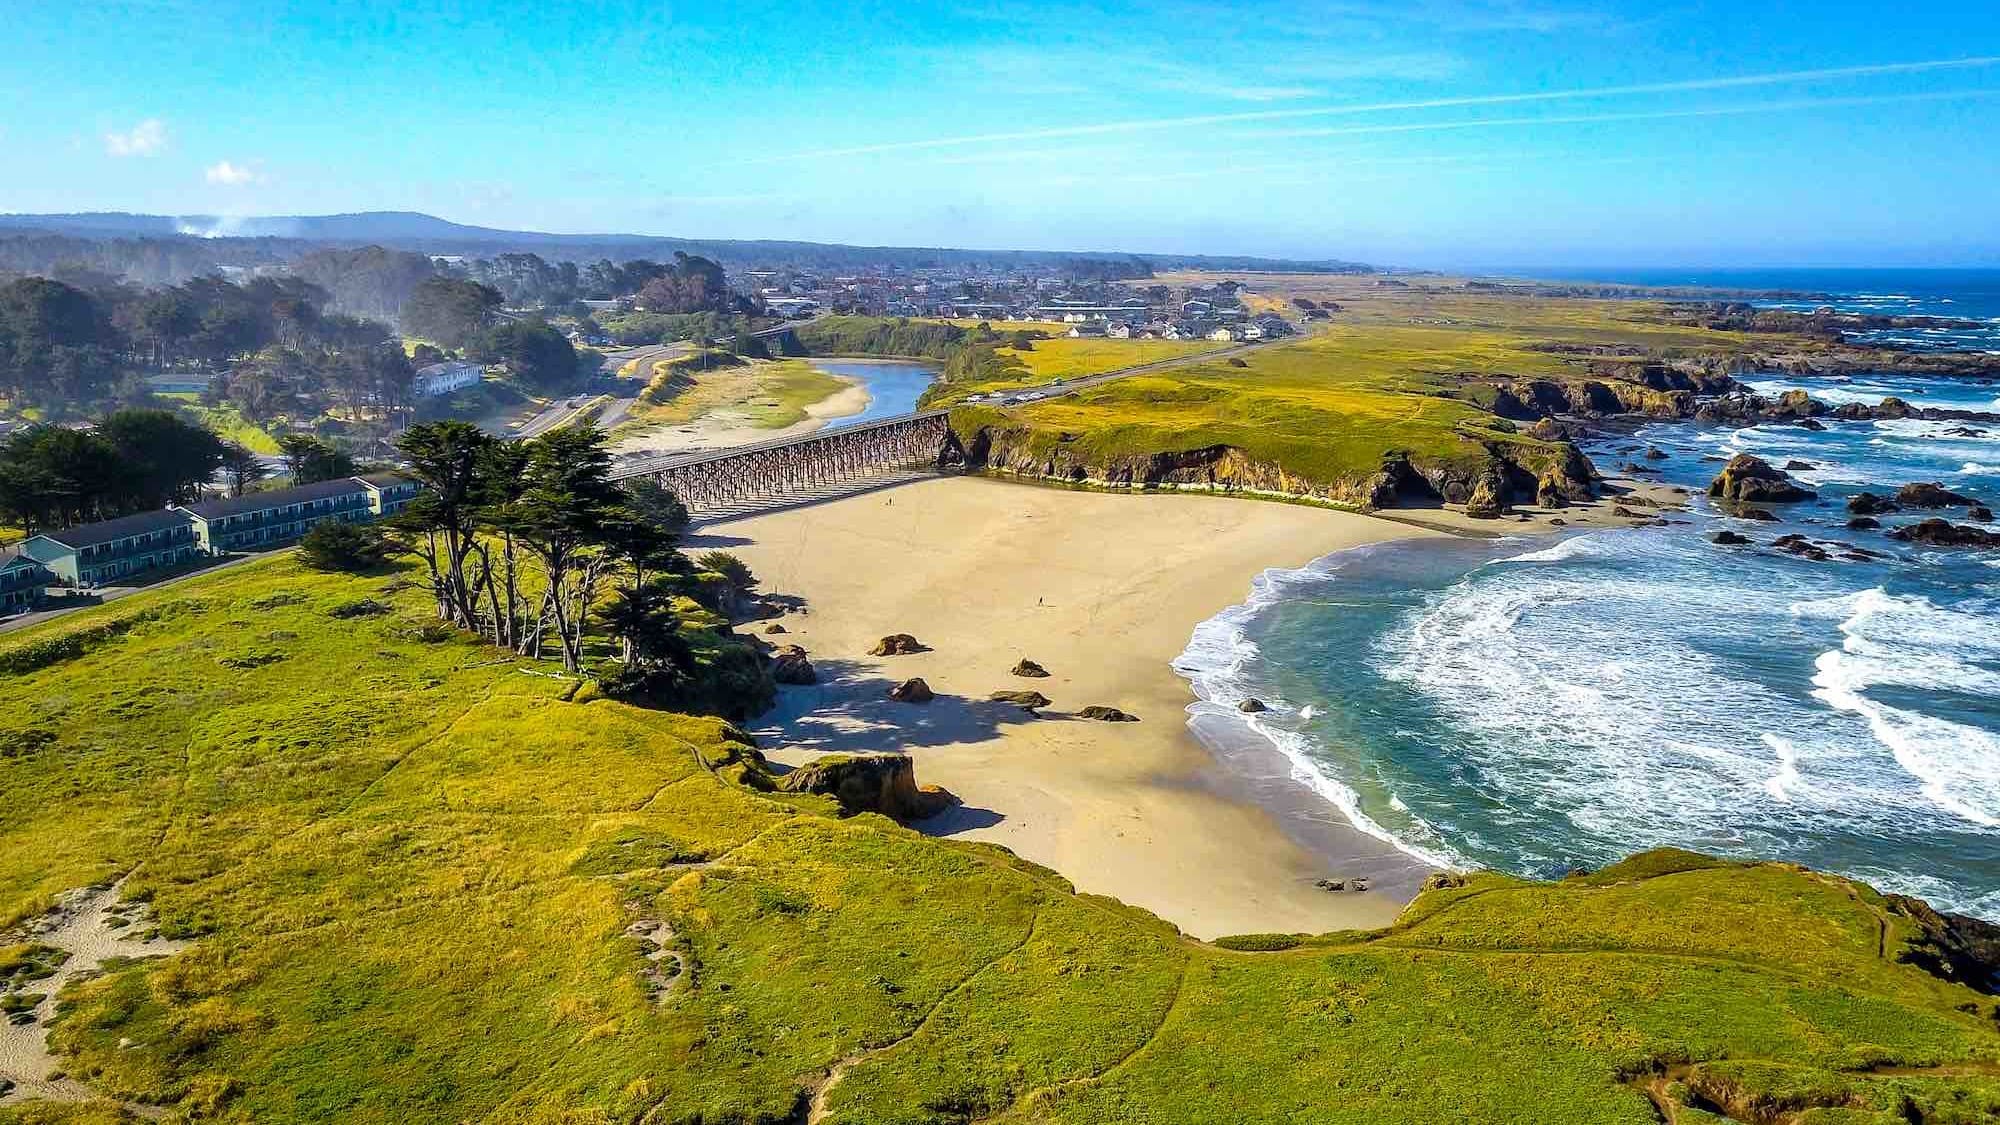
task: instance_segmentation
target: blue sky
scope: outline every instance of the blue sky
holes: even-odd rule
[[[0,61],[0,210],[264,214],[414,209],[494,227],[894,244],[1248,253],[1417,265],[2000,265],[2000,5],[1987,0],[1932,4],[1537,0],[1267,0],[1261,3],[820,3],[815,0],[560,4],[109,0],[91,6],[13,2]]]

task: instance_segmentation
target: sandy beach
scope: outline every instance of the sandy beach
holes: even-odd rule
[[[1186,727],[1192,688],[1171,668],[1199,623],[1246,598],[1254,577],[1270,567],[1295,568],[1336,550],[1392,540],[1462,534],[1518,534],[1636,522],[1658,517],[1655,506],[1613,517],[1614,499],[1511,520],[1475,521],[1443,509],[1391,513],[1389,518],[1219,496],[1082,492],[985,478],[927,478],[870,493],[704,525],[689,546],[729,549],[749,562],[766,592],[802,600],[773,641],[806,647],[822,679],[817,686],[788,687],[756,731],[776,761],[793,765],[823,753],[901,750],[914,756],[919,783],[943,785],[964,805],[919,827],[936,834],[996,842],[1060,872],[1081,888],[1143,906],[1202,938],[1245,932],[1316,932],[1387,924],[1429,871],[1393,846],[1357,830],[1290,775],[1290,763],[1258,741],[1229,749],[1227,766]],[[1054,701],[1039,720],[987,698],[993,691],[1038,690]],[[928,651],[906,656],[870,657],[869,648],[891,633],[913,633]],[[922,677],[939,697],[927,706],[891,701],[888,688],[909,677]],[[1090,704],[1122,708],[1142,721],[1113,724],[1073,717]],[[1620,497],[1667,505],[1677,499],[1663,490],[1631,485]],[[1369,892],[1328,892],[1317,880],[1368,878]],[[1028,680],[1009,673],[1022,657],[1043,665],[1050,678]]]
[[[1377,840],[1332,823],[1311,848],[1295,838],[1185,728],[1191,689],[1170,667],[1199,622],[1246,597],[1253,577],[1270,566],[1297,566],[1344,547],[1439,532],[1323,509],[1199,496],[1127,496],[1065,491],[970,478],[944,478],[702,528],[692,545],[718,545],[744,556],[769,592],[803,598],[804,610],[784,616],[785,640],[806,647],[822,676],[818,686],[787,688],[757,731],[775,759],[792,765],[824,752],[901,749],[915,757],[919,782],[944,785],[964,806],[922,826],[929,832],[996,842],[1065,874],[1080,888],[1144,906],[1200,937],[1254,931],[1320,931],[1385,924],[1401,909],[1397,898],[1378,893],[1330,893],[1314,886],[1316,879],[1364,876],[1408,886],[1415,863]],[[1039,720],[986,697],[1003,689],[1037,689],[1055,701]],[[930,651],[908,656],[870,657],[868,651],[884,633],[912,632]],[[913,675],[924,678],[939,697],[927,706],[890,701],[888,687]],[[1071,717],[1093,703],[1120,707],[1142,721],[1115,725]],[[1023,656],[1044,665],[1051,677],[1033,681],[1008,674]]]

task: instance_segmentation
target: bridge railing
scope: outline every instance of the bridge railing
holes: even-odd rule
[[[615,478],[650,476],[675,493],[693,513],[753,499],[772,499],[819,489],[889,470],[941,464],[955,444],[946,410],[908,414],[889,419],[721,451],[621,465],[612,473]]]

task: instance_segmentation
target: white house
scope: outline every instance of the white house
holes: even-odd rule
[[[1208,339],[1220,342],[1229,342],[1241,339],[1241,330],[1228,326],[1222,326],[1216,328],[1208,334]]]
[[[446,361],[421,368],[415,374],[412,384],[413,393],[420,397],[436,397],[478,384],[483,378],[484,368],[480,363],[465,361]]]

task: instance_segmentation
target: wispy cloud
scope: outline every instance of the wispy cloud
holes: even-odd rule
[[[164,150],[169,142],[166,124],[158,118],[149,118],[139,122],[129,130],[108,132],[104,136],[105,151],[109,155],[116,157],[152,156]]]
[[[750,164],[880,154],[975,145],[1299,119],[1391,112],[1742,89],[1788,84],[1989,68],[2000,65],[2000,55],[1968,58],[1791,71],[1742,76],[1593,88],[1452,97],[1375,103],[1289,108],[1121,121],[875,143],[807,151],[754,159]]]
[[[265,178],[255,163],[240,164],[224,160],[206,168],[204,173],[206,181],[211,184],[227,186],[244,186],[260,182]]]
[[[1906,103],[1980,99],[2000,97],[2000,88],[1885,95],[1795,99],[1767,102],[1673,110],[1479,119],[1306,129],[1270,130],[1245,134],[1247,138],[1266,139],[1370,135],[1640,121],[1735,116]]]
[[[1069,97],[1139,91],[1182,94],[1218,101],[1276,102],[1328,96],[1331,86],[1360,81],[1432,81],[1460,73],[1465,65],[1457,56],[1439,51],[1395,51],[1376,54],[1288,50],[1280,44],[1260,43],[1253,49],[1230,48],[1207,52],[1200,63],[1115,44],[1082,46],[1043,44],[1031,49],[1017,46],[991,47],[968,55],[963,51],[920,51],[912,56],[947,77],[971,71],[980,90],[990,95]]]

